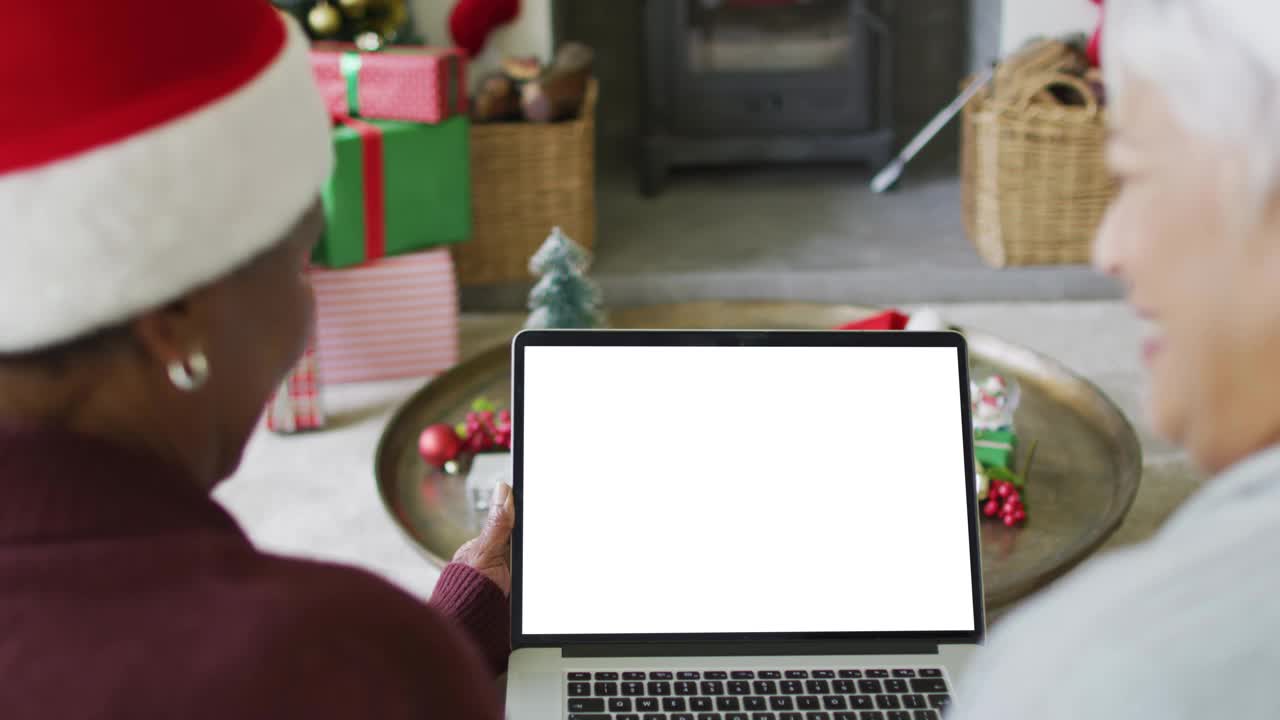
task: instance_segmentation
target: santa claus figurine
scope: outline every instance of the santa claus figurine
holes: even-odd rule
[[[1009,428],[1013,422],[1013,417],[1020,399],[1020,389],[1016,381],[999,374],[992,374],[982,378],[970,380],[971,408],[971,417],[974,428],[978,430],[997,430]]]

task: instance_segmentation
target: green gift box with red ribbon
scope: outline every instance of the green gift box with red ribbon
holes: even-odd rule
[[[462,242],[470,237],[472,225],[468,119],[464,116],[456,116],[434,125],[409,122],[336,118],[334,130],[335,169],[322,191],[327,227],[312,259],[318,264],[332,268],[348,267],[387,257]]]

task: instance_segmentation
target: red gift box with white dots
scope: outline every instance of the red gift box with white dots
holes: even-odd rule
[[[339,116],[356,116],[368,119],[396,120],[436,124],[467,111],[466,61],[461,49],[420,46],[393,46],[376,53],[359,53],[353,45],[322,42],[313,44],[310,56],[315,77],[330,113]]]

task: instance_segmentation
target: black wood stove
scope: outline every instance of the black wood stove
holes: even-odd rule
[[[863,162],[878,168],[891,158],[890,40],[884,16],[887,0],[873,5],[866,0],[646,0],[644,13],[645,99],[643,106],[641,185],[646,194],[657,193],[669,168],[681,166],[794,162]]]

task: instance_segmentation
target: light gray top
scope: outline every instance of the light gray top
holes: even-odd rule
[[[958,701],[947,720],[1062,720],[1086,717],[1092,720],[1160,718],[1280,718],[1280,508],[1280,449],[1280,445],[1242,460],[1210,482],[1179,509],[1150,541],[1094,558],[1003,619],[957,686]]]

